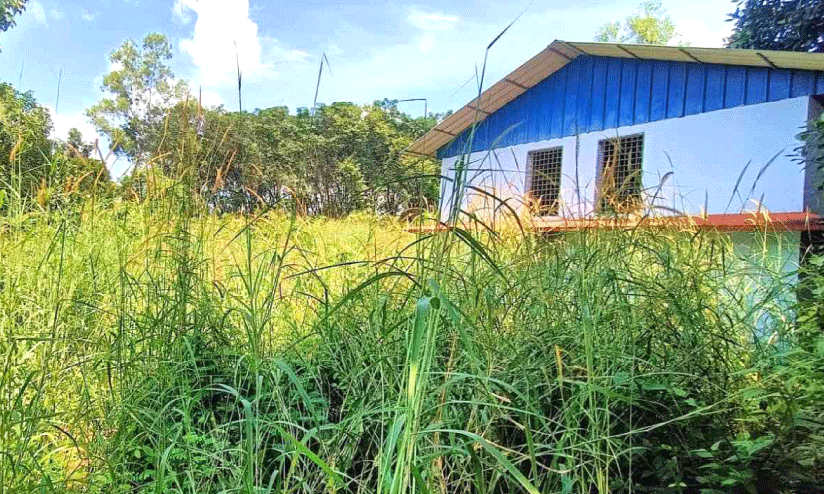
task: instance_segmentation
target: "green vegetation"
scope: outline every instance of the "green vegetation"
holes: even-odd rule
[[[104,89],[112,94],[87,111],[97,128],[113,143],[113,152],[127,157],[134,166],[134,176],[127,179],[126,183],[142,182],[141,175],[150,167],[170,176],[181,162],[197,163],[197,177],[191,184],[203,200],[223,211],[247,210],[261,204],[271,206],[289,198],[303,213],[340,216],[362,208],[393,214],[427,207],[435,202],[438,188],[437,167],[433,160],[405,157],[401,152],[436,122],[440,115],[413,118],[399,111],[396,102],[387,100],[363,106],[346,103],[337,103],[312,109],[300,109],[293,116],[284,107],[232,113],[222,108],[203,109],[183,81],[177,81],[168,65],[172,53],[165,35],[153,33],[146,36],[141,47],[129,40],[109,56],[115,69],[104,78]]]
[[[0,82],[0,212],[20,212],[24,209],[45,209],[65,207],[83,197],[109,198],[114,187],[103,161],[92,158],[92,145],[83,142],[81,133],[73,129],[67,142],[54,142],[49,137],[52,127],[50,115],[46,109],[38,104],[31,92],[21,93],[8,84]]]
[[[660,0],[650,0],[640,4],[637,11],[627,17],[623,22],[615,21],[607,23],[599,27],[594,40],[600,42],[648,44],[665,45],[676,39],[678,35],[675,31],[675,25]]]
[[[21,14],[25,9],[25,4],[27,0],[0,0],[0,31],[6,31],[16,25],[15,16]]]
[[[176,180],[147,180],[144,200],[95,205],[88,200],[71,209],[5,215],[2,222],[0,280],[0,492],[245,493],[384,492],[388,493],[519,492],[771,492],[763,484],[812,490],[821,485],[824,370],[821,366],[824,347],[815,307],[803,306],[794,318],[792,281],[759,255],[736,253],[721,234],[640,230],[585,232],[549,239],[512,229],[495,233],[468,226],[429,236],[412,236],[397,220],[361,214],[341,219],[306,219],[288,207],[219,216],[207,213],[188,181],[197,178],[181,169]],[[824,278],[805,278],[820,298]]]
[[[456,208],[447,231],[413,235],[396,215],[411,212],[430,216],[438,189],[435,163],[400,153],[438,117],[410,118],[391,100],[364,106],[340,103],[292,114],[281,108],[241,112],[202,108],[168,69],[168,43],[162,35],[148,35],[140,46],[129,41],[111,56],[117,67],[103,82],[110,95],[88,113],[136,169],[116,185],[109,180],[100,151],[73,130],[65,142],[51,140],[49,116],[33,97],[2,84],[0,126],[0,494],[15,493],[514,493],[764,493],[820,491],[824,485],[824,351],[821,258],[813,257],[803,278],[807,296],[796,302],[794,278],[764,254],[783,238],[769,231],[753,233],[754,250],[741,253],[724,234],[660,229],[594,230],[549,237],[521,230],[516,219],[494,231]],[[459,161],[455,187],[465,182],[468,163]]]
[[[185,81],[176,80],[168,64],[172,52],[164,34],[148,34],[140,45],[128,40],[110,56],[113,68],[102,83],[108,95],[86,112],[96,127],[111,143],[110,155],[104,156],[97,144],[86,143],[76,129],[54,141],[50,116],[30,92],[20,93],[7,83],[0,86],[0,210],[13,204],[22,210],[61,208],[80,196],[92,194],[101,200],[145,198],[147,180],[174,181],[181,168],[192,174],[186,182],[201,203],[219,212],[248,211],[262,206],[271,207],[288,201],[301,213],[339,217],[361,209],[391,215],[418,213],[432,208],[438,193],[438,168],[434,159],[409,157],[401,152],[443,117],[437,114],[414,118],[399,110],[397,101],[384,100],[365,105],[338,103],[299,110],[293,115],[284,107],[235,112],[222,108],[202,108]],[[114,154],[130,162],[130,172],[115,185],[103,165]]]
[[[128,156],[137,168],[148,166],[148,154],[157,149],[158,133],[164,126],[168,111],[174,103],[186,97],[188,93],[188,84],[184,81],[175,81],[173,73],[167,63],[172,57],[171,47],[165,35],[153,33],[146,35],[140,46],[129,39],[109,56],[110,61],[115,68],[104,78],[103,89],[112,94],[112,98],[105,98],[86,112],[93,123],[113,144],[113,151]]]
[[[735,2],[737,7],[729,19],[735,23],[734,31],[728,41],[728,46],[732,48],[783,50],[809,52],[824,52],[824,1],[820,0],[740,0]]]

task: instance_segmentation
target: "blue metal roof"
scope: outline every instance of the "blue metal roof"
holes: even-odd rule
[[[470,151],[474,152],[661,120],[740,106],[824,93],[824,71],[795,70],[758,67],[604,57],[581,55],[498,110],[476,126],[475,135]],[[470,127],[438,151],[439,159],[465,153]]]

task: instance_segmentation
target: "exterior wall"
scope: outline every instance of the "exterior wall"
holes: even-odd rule
[[[775,232],[753,231],[754,232],[739,232],[726,234],[732,243],[735,257],[743,260],[756,267],[761,268],[756,271],[762,275],[785,276],[794,276],[799,267],[800,241],[800,232],[785,232],[781,233]]]
[[[749,315],[758,329],[753,336],[757,339],[766,339],[770,337],[776,323],[793,319],[792,311],[797,299],[796,290],[792,288],[797,286],[800,234],[796,232],[779,233],[775,232],[754,231],[727,234],[732,246],[732,256],[735,260],[728,273],[727,282],[727,296],[734,300],[747,300],[751,303],[758,301],[766,302],[767,306],[760,311]],[[773,291],[775,287],[783,287],[783,290]]]
[[[489,116],[476,127],[471,151],[475,152],[593,132],[704,113],[713,111],[824,93],[824,71],[795,70],[684,62],[644,60],[581,55]],[[469,128],[438,152],[440,158],[455,156],[465,152]]]
[[[640,133],[644,133],[643,181],[647,206],[655,214],[699,214],[706,208],[707,213],[736,213],[761,208],[776,212],[800,212],[805,208],[805,167],[793,156],[800,143],[796,137],[807,121],[810,104],[809,96],[719,110],[676,118],[472,153],[467,164],[466,183],[493,193],[517,209],[523,206],[527,153],[531,150],[563,146],[563,160],[560,216],[571,218],[587,217],[593,214],[595,201],[598,140]],[[459,156],[442,159],[442,174],[448,178],[442,182],[441,216],[446,219],[454,201],[451,182]],[[462,201],[463,208],[478,210],[495,207],[494,201],[484,200],[481,194],[468,189]],[[662,180],[669,172],[673,173],[662,184]]]

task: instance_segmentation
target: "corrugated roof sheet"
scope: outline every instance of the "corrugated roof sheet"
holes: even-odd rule
[[[476,98],[440,123],[408,148],[406,152],[419,155],[435,156],[437,151],[475,123],[481,121],[557,71],[580,55],[588,55],[621,58],[762,67],[784,69],[824,70],[824,53],[813,53],[713,48],[703,48],[606,43],[553,41],[549,46],[482,93],[480,98]]]

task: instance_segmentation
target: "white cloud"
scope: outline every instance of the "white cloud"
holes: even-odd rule
[[[676,32],[679,36],[681,41],[688,42],[691,46],[700,47],[724,47],[724,39],[730,36],[732,32],[732,27],[730,23],[726,23],[720,28],[716,30],[712,30],[704,20],[692,18],[682,19],[676,22]]]
[[[50,12],[51,17],[56,20],[60,20],[64,18],[65,18],[65,13],[56,9],[51,9]]]
[[[34,1],[28,4],[26,9],[34,18],[37,22],[43,25],[48,27],[48,23],[45,10],[43,6],[38,2]]]
[[[93,143],[95,139],[102,139],[87,117],[83,112],[69,113],[56,113],[54,109],[51,105],[44,105],[51,115],[53,126],[51,138],[66,141],[68,132],[72,128],[77,128],[83,135],[84,141]]]
[[[97,12],[90,12],[84,11],[82,12],[81,13],[81,19],[86,22],[92,22],[98,17],[99,13]]]
[[[373,50],[365,57],[345,59],[335,67],[334,77],[321,82],[321,101],[350,101],[365,103],[385,97],[392,98],[427,97],[438,91],[451,93],[473,70],[473,66],[483,52],[476,41],[468,36],[440,36],[432,32],[425,32],[395,44],[385,45]],[[455,99],[453,105],[466,103],[461,96]],[[312,85],[308,77],[304,85]],[[357,79],[358,85],[350,84]]]
[[[419,29],[426,31],[445,31],[450,30],[461,20],[457,17],[440,13],[428,13],[413,9],[407,19],[410,24]]]
[[[225,105],[225,101],[219,93],[215,91],[205,89],[201,89],[193,86],[190,90],[191,98],[200,99],[200,104],[205,108],[216,107],[221,105]]]
[[[249,18],[249,0],[235,0],[229,3],[222,0],[176,0],[173,11],[184,22],[190,22],[190,15],[196,16],[192,36],[179,42],[181,50],[189,55],[200,71],[199,79],[206,85],[235,85],[238,59],[241,71],[245,80],[254,81],[273,77],[276,73],[275,66],[279,64],[301,62],[305,61],[309,54],[282,46],[277,40],[259,34],[257,24]]]
[[[181,1],[176,1],[173,8],[173,12],[178,19],[184,24],[189,24],[192,20],[187,6]]]
[[[328,56],[338,56],[343,54],[344,50],[337,45],[336,44],[332,44],[327,48],[326,53]]]
[[[419,49],[423,53],[430,53],[435,43],[435,37],[430,33],[425,33],[421,38],[418,44]]]
[[[366,40],[359,44],[372,49],[357,49],[353,55],[341,59],[334,68],[334,77],[325,79],[321,83],[319,100],[324,102],[343,101],[366,103],[379,99],[427,98],[429,111],[456,110],[477,94],[476,82],[466,83],[467,79],[481,69],[487,44],[499,34],[506,21],[477,22],[443,14],[425,14],[413,10],[411,15],[405,15],[398,19],[398,30],[407,35],[397,37],[394,43],[369,43],[373,38],[372,33],[347,24],[346,31],[351,39]],[[546,33],[559,32],[559,16],[537,15],[524,17],[498,41],[490,52],[484,87],[486,88],[544,48],[548,42]],[[314,86],[309,73],[294,87]],[[418,114],[423,110],[410,102],[403,109]],[[350,52],[352,43],[341,37],[337,42]],[[301,93],[293,91],[292,101],[305,101]],[[576,39],[576,35],[563,32],[568,39]],[[441,18],[448,18],[442,22],[434,22]],[[557,19],[550,23],[546,18]]]
[[[98,147],[104,158],[113,178],[118,179],[127,171],[129,165],[127,160],[119,159],[115,155],[108,152],[109,144],[108,140],[99,134],[83,112],[65,113],[58,114],[51,105],[44,105],[51,115],[53,126],[50,138],[66,141],[70,128],[76,128],[82,133],[83,141],[93,144],[97,141]],[[92,157],[99,159],[98,149],[94,149]]]
[[[225,103],[222,97],[216,92],[208,90],[204,90],[200,92],[201,104],[205,107],[210,107],[224,105]]]

